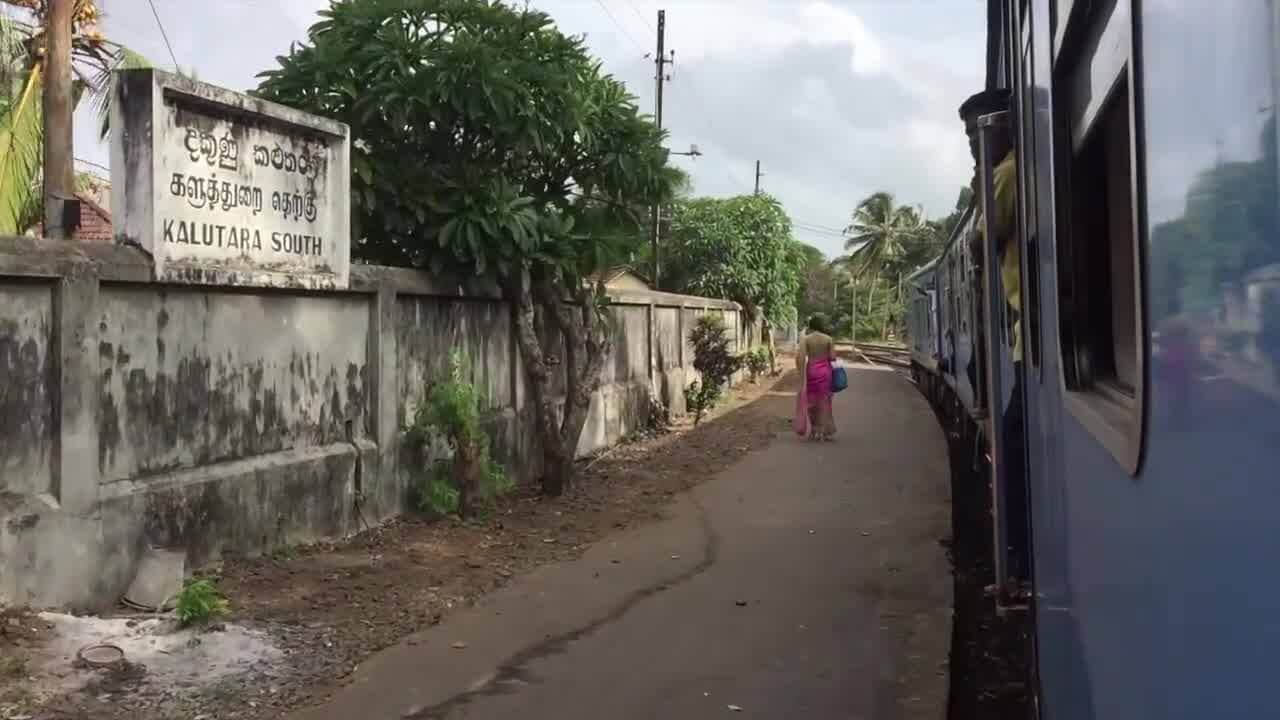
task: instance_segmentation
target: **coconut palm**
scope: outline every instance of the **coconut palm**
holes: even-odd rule
[[[0,4],[30,11],[32,23],[28,23],[0,13],[0,234],[18,234],[38,222],[41,212],[41,168],[43,157],[43,86],[45,74],[45,48],[44,18],[47,8],[44,0],[0,0]],[[73,92],[76,105],[87,93],[99,117],[101,136],[105,138],[109,132],[110,77],[113,70],[150,66],[142,56],[106,39],[98,28],[100,13],[93,0],[76,0],[73,12],[72,42]]]
[[[853,212],[850,225],[846,229],[846,248],[849,252],[850,263],[858,266],[857,274],[873,268],[880,271],[892,266],[903,258],[911,244],[919,239],[927,229],[919,209],[909,206],[897,206],[891,193],[877,192],[864,199]]]
[[[909,260],[913,248],[927,240],[930,232],[921,210],[917,207],[896,205],[892,194],[883,191],[872,194],[859,203],[852,216],[850,225],[845,229],[847,255],[844,261],[856,281],[868,270],[872,270],[872,282],[868,283],[867,309],[873,307],[877,276],[886,275],[899,282],[904,270],[902,265]]]

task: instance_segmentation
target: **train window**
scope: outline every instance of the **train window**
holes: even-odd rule
[[[1060,217],[1058,232],[1061,346],[1067,407],[1129,472],[1136,472],[1140,452],[1143,397],[1141,287],[1138,238],[1137,151],[1132,134],[1135,123],[1128,2],[1121,0],[1087,18],[1081,33],[1083,40],[1068,72],[1055,73],[1061,96],[1055,106],[1058,130]]]

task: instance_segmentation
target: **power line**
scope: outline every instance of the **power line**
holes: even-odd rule
[[[836,239],[838,240],[847,238],[844,235],[835,233],[829,233],[824,231],[820,231],[805,227],[801,225],[797,225],[793,223],[793,229],[802,232],[825,238]]]
[[[77,157],[73,159],[79,163],[98,169],[109,172],[111,171],[109,167],[93,161],[83,158]]]
[[[636,39],[618,20],[603,0],[596,0],[597,3],[606,14],[615,27],[637,47],[642,53],[646,52],[643,46]]]
[[[175,72],[179,70],[179,66],[173,49],[153,0],[148,0],[152,12],[174,66]]]
[[[836,230],[804,221],[802,220],[793,219],[792,221],[793,225],[815,231],[820,232],[839,235],[845,235],[843,231]]]
[[[645,16],[641,13],[632,0],[625,0],[630,8],[636,15],[651,31],[655,31],[655,29]]]
[[[819,223],[800,220],[794,220],[795,223],[809,226],[814,229],[841,234],[845,234],[845,230],[840,228],[829,226]]]

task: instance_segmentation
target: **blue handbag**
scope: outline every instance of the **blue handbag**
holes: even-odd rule
[[[832,371],[832,389],[835,394],[846,389],[848,385],[848,381],[846,369],[841,365],[836,365]]]

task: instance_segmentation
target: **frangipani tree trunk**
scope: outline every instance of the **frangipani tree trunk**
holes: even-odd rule
[[[604,363],[611,348],[608,322],[603,313],[604,287],[600,284],[567,292],[563,285],[543,272],[537,271],[510,278],[503,284],[515,307],[516,335],[525,367],[530,399],[535,412],[543,463],[543,493],[555,496],[563,493],[574,481],[576,453],[590,408],[592,396],[599,389]],[[562,407],[554,396],[553,375],[562,363],[567,387]],[[553,355],[544,344],[549,330],[563,342],[563,358]]]

